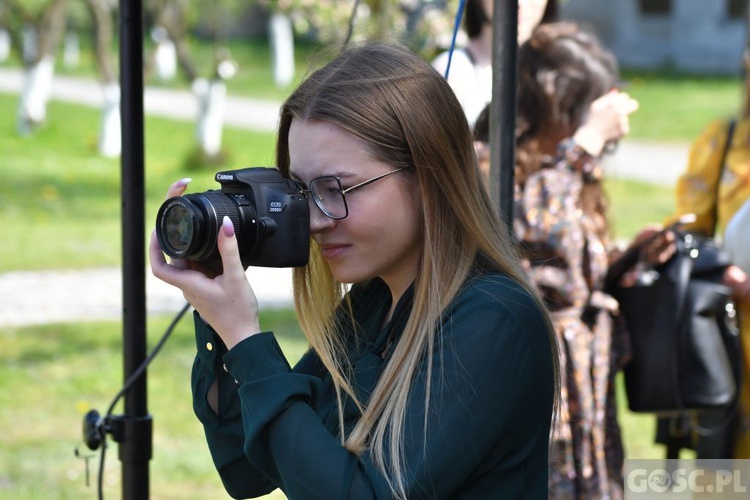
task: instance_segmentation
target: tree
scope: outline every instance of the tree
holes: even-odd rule
[[[11,46],[16,48],[20,53],[24,68],[22,91],[17,114],[17,129],[21,134],[27,135],[46,120],[46,106],[50,96],[55,61],[54,54],[64,34],[68,0],[6,0],[2,16],[2,21],[11,38]]]
[[[114,6],[104,0],[85,0],[92,22],[92,33],[94,41],[95,62],[103,89],[102,119],[99,136],[98,147],[100,154],[109,157],[119,156],[121,152],[120,99],[120,88],[111,50],[112,46],[114,27],[113,18]]]
[[[189,0],[152,0],[149,4],[148,15],[156,28],[163,29],[168,39],[173,43],[178,65],[183,75],[188,82],[197,101],[198,114],[196,118],[196,138],[198,153],[202,161],[210,163],[220,162],[223,156],[221,149],[224,109],[226,98],[226,80],[234,76],[237,66],[227,48],[223,47],[216,49],[212,65],[202,77],[190,53],[188,41],[191,30],[196,20],[195,11],[207,7],[205,2],[200,2],[198,6],[191,5]],[[217,31],[220,20],[218,2],[214,2],[210,7],[211,15],[205,18]],[[224,1],[222,7],[231,7],[233,3]]]
[[[289,15],[298,34],[316,39],[333,46],[346,44],[351,40],[370,39],[397,40],[407,44],[427,57],[431,57],[440,48],[444,47],[451,34],[458,0],[353,0],[349,1],[333,0],[269,0],[269,9]]]

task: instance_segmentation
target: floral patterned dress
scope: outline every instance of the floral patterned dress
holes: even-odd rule
[[[626,332],[615,324],[616,300],[603,292],[604,279],[610,262],[611,248],[602,216],[589,213],[583,208],[582,193],[585,183],[601,183],[601,170],[597,160],[569,140],[560,143],[557,156],[546,161],[545,166],[530,176],[516,194],[515,233],[525,253],[532,279],[540,288],[550,309],[562,354],[561,412],[551,451],[550,498],[570,499],[579,498],[622,498],[622,478],[623,450],[616,415],[614,377],[629,353]]]

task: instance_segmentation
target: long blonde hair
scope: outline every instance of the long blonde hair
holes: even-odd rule
[[[521,267],[514,243],[483,186],[477,169],[470,130],[462,109],[445,79],[424,61],[403,47],[386,44],[367,44],[348,49],[323,68],[311,74],[294,92],[282,106],[277,147],[277,165],[286,176],[289,171],[288,133],[293,119],[317,119],[336,124],[369,144],[374,159],[399,167],[409,167],[420,186],[423,217],[422,229],[423,249],[414,285],[413,306],[403,333],[368,401],[358,401],[348,381],[340,315],[335,313],[345,295],[345,288],[333,278],[327,265],[313,244],[309,265],[294,270],[295,302],[300,323],[312,347],[330,372],[341,404],[343,392],[355,401],[362,411],[362,417],[348,436],[344,436],[341,416],[342,444],[357,455],[369,449],[375,463],[390,483],[395,496],[405,497],[402,456],[403,426],[408,397],[414,375],[422,361],[430,362],[436,347],[436,328],[442,313],[459,291],[480,254],[536,297],[540,312],[545,310],[535,288]],[[550,326],[550,342],[556,390],[559,386],[557,341]],[[433,366],[427,366],[427,380],[433,375]]]

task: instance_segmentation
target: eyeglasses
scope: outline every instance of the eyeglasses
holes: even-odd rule
[[[408,167],[402,167],[357,184],[346,189],[342,188],[339,178],[334,176],[323,176],[310,180],[308,189],[304,189],[300,187],[300,192],[308,199],[312,198],[320,210],[330,219],[339,220],[346,218],[348,215],[348,207],[346,201],[346,195],[357,189],[364,187],[407,168]]]

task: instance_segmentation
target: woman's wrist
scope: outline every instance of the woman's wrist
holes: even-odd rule
[[[573,141],[579,146],[592,156],[597,157],[601,154],[605,144],[605,141],[603,137],[593,129],[583,125],[577,129],[573,136]]]
[[[235,346],[241,342],[261,332],[260,326],[258,324],[254,324],[254,325],[246,327],[236,331],[231,332],[225,335],[222,335],[223,340],[228,350],[230,350]]]

